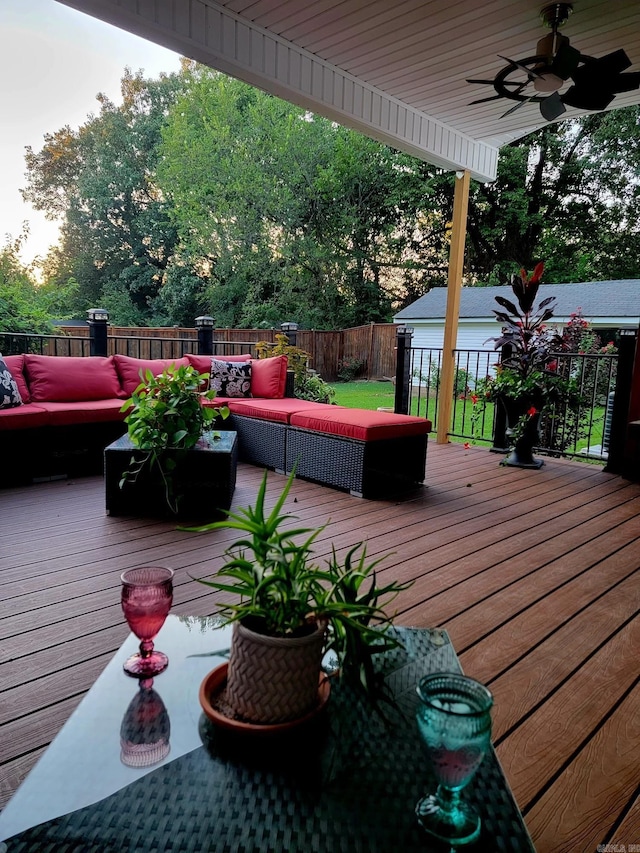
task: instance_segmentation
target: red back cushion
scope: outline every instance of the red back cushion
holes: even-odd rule
[[[147,371],[151,370],[154,376],[158,376],[169,364],[174,364],[178,367],[190,365],[187,357],[171,359],[142,359],[116,354],[114,358],[117,372],[120,380],[121,390],[119,396],[128,399],[144,379]]]
[[[211,366],[212,358],[222,361],[231,362],[247,362],[251,360],[251,354],[232,355],[228,356],[224,355],[219,356],[197,355],[188,353],[186,356],[190,364],[197,369],[199,373],[211,374]]]
[[[28,404],[31,400],[30,393],[24,373],[24,355],[20,354],[21,355],[3,356],[5,362],[17,385],[23,404]]]
[[[261,359],[252,359],[251,390],[252,396],[257,398],[276,399],[283,398],[285,393],[288,361],[285,355]]]
[[[32,402],[75,402],[116,398],[119,396],[120,388],[113,357],[56,357],[25,354],[25,369]]]

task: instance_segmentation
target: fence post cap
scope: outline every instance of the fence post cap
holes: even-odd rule
[[[205,327],[214,328],[214,318],[208,315],[202,315],[195,318],[195,323],[196,327]]]
[[[102,322],[106,323],[109,319],[109,314],[106,309],[96,308],[92,308],[87,311],[88,321],[93,322]]]

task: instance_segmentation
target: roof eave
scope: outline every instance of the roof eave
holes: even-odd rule
[[[473,178],[484,182],[495,181],[499,148],[478,141],[358,79],[300,47],[246,20],[209,0],[190,0],[190,4],[162,4],[146,3],[122,5],[118,0],[57,0],[63,4],[89,14],[267,91],[271,93],[441,168],[458,171],[468,170]]]

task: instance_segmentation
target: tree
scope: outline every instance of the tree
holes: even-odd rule
[[[51,319],[59,315],[60,305],[69,295],[68,290],[63,292],[56,288],[37,285],[32,269],[20,263],[19,254],[23,242],[27,235],[25,230],[16,240],[8,240],[0,251],[0,332],[16,332],[40,334],[50,333],[52,329]],[[75,284],[71,281],[67,289],[72,289]]]
[[[164,147],[158,163],[158,183],[171,205],[171,216],[181,238],[180,260],[202,281],[209,309],[219,324],[242,326],[274,325],[292,316],[309,327],[325,328],[390,318],[395,293],[393,274],[410,279],[421,267],[412,242],[433,170],[407,156],[225,76],[200,67],[192,69],[191,84],[172,109],[164,133]]]
[[[132,320],[139,326],[153,317],[154,302],[162,285],[166,269],[175,249],[176,233],[168,218],[166,204],[153,181],[161,128],[167,111],[182,85],[181,75],[161,75],[158,80],[147,80],[126,70],[122,82],[122,104],[118,106],[99,94],[100,111],[75,132],[68,127],[45,137],[45,145],[38,154],[29,148],[26,157],[28,183],[23,192],[24,198],[53,218],[63,213],[62,246],[49,261],[49,274],[61,283],[73,277],[80,283],[72,309],[80,313],[96,305],[110,309],[113,321]]]
[[[208,68],[184,59],[180,73],[149,80],[125,71],[120,106],[99,95],[100,112],[75,131],[67,126],[48,136],[40,153],[28,148],[25,198],[50,217],[64,216],[62,245],[48,257],[44,272],[52,289],[74,282],[66,307],[78,315],[97,305],[109,309],[113,323],[191,325],[196,315],[210,312],[219,326],[270,327],[292,318],[311,328],[331,328],[384,320],[434,286],[446,285],[454,176]],[[512,273],[545,259],[548,281],[636,277],[640,240],[640,108],[633,107],[553,124],[502,149],[494,184],[471,184],[465,278],[470,285],[508,282]]]
[[[488,284],[503,282],[519,267],[532,268],[538,260],[545,259],[547,279],[551,281],[578,281],[635,277],[640,246],[640,108],[631,107],[547,125],[541,130],[502,149],[500,153],[497,180],[492,184],[474,184],[470,195],[468,272]]]

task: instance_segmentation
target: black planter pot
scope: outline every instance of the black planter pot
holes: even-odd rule
[[[525,426],[513,444],[513,448],[510,453],[500,464],[507,466],[534,469],[540,469],[544,464],[543,460],[533,456],[533,450],[539,443],[540,404],[530,398],[518,400],[507,398],[501,398],[500,401],[506,413],[507,423],[506,435],[507,439],[512,438],[522,416],[527,415],[531,408],[536,408],[536,413],[528,416]]]

